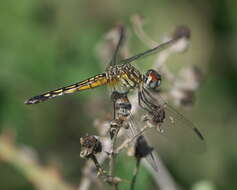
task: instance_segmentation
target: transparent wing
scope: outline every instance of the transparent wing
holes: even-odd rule
[[[107,67],[107,68],[111,66],[113,67],[114,66],[117,64],[117,60],[119,51],[123,43],[125,35],[125,28],[121,25],[120,27],[119,25],[119,29],[120,35],[119,33],[120,37],[119,35],[119,40],[116,46],[114,53],[112,57],[112,59],[109,63]]]
[[[144,135],[140,130],[140,129],[136,123],[132,115],[131,116],[128,122],[129,126],[127,133],[126,133],[129,139],[133,139],[132,143],[134,147],[137,138],[142,135],[144,136]],[[158,160],[156,156],[155,150],[153,150],[150,154],[146,156],[146,160],[155,171],[158,171]],[[144,137],[147,142],[149,141]],[[150,144],[149,142],[148,144]]]
[[[166,103],[164,106],[166,117],[164,123],[160,125],[164,130],[165,136],[170,139],[175,139],[177,143],[178,144],[173,144],[177,147],[174,147],[178,149],[180,148],[177,146],[181,146],[183,151],[194,152],[199,153],[204,151],[205,149],[205,141],[203,136],[199,130],[193,123],[178,112],[172,107]]]
[[[119,62],[122,64],[129,63],[141,58],[143,58],[150,55],[157,53],[165,49],[176,42],[178,40],[176,39],[172,39],[170,40],[165,42],[158,45],[157,46],[146,51],[133,56],[129,58],[125,59]]]
[[[164,109],[165,113],[165,117],[164,121],[160,123],[160,129],[158,126],[158,132],[169,141],[172,141],[173,145],[176,149],[179,146],[181,146],[182,150],[199,153],[204,151],[206,146],[205,143],[204,137],[200,131],[190,120],[185,117],[174,108],[164,101],[164,99],[158,94],[152,97],[150,93],[149,94],[149,99],[153,104],[161,106]]]
[[[121,63],[129,63],[134,61],[140,58],[144,58],[145,57],[159,52],[168,47],[176,42],[180,39],[184,38],[189,39],[190,37],[190,29],[188,27],[184,26],[178,26],[174,32],[170,40],[167,41],[163,43],[158,44],[157,46],[146,51],[138,54],[129,58],[122,60]]]

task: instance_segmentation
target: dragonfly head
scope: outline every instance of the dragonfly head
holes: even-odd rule
[[[156,71],[152,69],[151,69],[147,71],[144,77],[144,81],[145,85],[148,89],[155,89],[160,86],[161,82],[161,75]]]

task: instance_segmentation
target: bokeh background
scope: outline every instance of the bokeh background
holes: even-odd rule
[[[119,22],[125,23],[131,33],[130,47],[133,54],[147,48],[133,33],[130,20],[131,16],[138,13],[144,16],[146,21],[145,29],[152,39],[158,41],[180,24],[188,25],[192,31],[191,47],[187,53],[173,56],[168,61],[170,65],[195,64],[199,66],[204,73],[204,79],[196,94],[196,101],[192,110],[183,114],[198,124],[206,138],[206,152],[195,156],[191,156],[180,149],[173,158],[170,153],[162,159],[176,182],[184,189],[219,189],[224,190],[237,188],[237,151],[236,146],[237,130],[236,126],[237,122],[237,63],[237,15],[236,11],[237,5],[236,1],[206,0],[192,1],[188,0],[172,1],[156,0],[146,1],[126,1],[106,0],[94,1],[70,0],[66,1],[60,0],[20,0],[0,1],[0,136],[0,189],[7,190],[27,190],[40,189],[35,182],[44,183],[43,177],[50,175],[52,180],[57,179],[75,187],[79,184],[82,174],[82,168],[85,161],[80,158],[80,137],[87,133],[96,134],[97,130],[93,126],[93,120],[103,115],[109,107],[109,98],[105,87],[83,92],[77,95],[67,96],[33,106],[26,106],[23,102],[32,95],[36,95],[42,92],[85,79],[102,71],[100,61],[96,52],[96,46],[107,32]],[[130,179],[135,162],[131,158],[127,158],[125,154],[119,158],[118,175]],[[156,189],[155,184],[147,171],[143,168],[138,177],[137,189]],[[23,165],[29,158],[35,160],[29,165]],[[149,65],[153,58],[144,61],[144,65]],[[45,176],[38,175],[36,170],[45,172]],[[90,188],[95,190],[95,184]],[[123,189],[129,187],[125,185]]]

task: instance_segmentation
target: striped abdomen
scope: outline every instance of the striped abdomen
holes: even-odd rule
[[[29,100],[25,101],[25,104],[34,104],[42,102],[55,97],[60,96],[67,94],[71,94],[76,92],[93,88],[98,87],[104,85],[108,83],[108,80],[105,73],[103,73],[95,76],[83,81],[64,87],[51,91],[45,93],[31,98]]]

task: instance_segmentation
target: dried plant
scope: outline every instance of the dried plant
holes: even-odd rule
[[[36,189],[41,190],[50,190],[54,189],[61,190],[74,190],[77,188],[66,182],[65,182],[60,171],[57,167],[50,165],[44,166],[39,162],[38,157],[34,150],[29,147],[25,145],[17,145],[15,141],[15,133],[9,130],[7,131],[3,131],[0,136],[0,159],[5,162],[11,165],[24,175],[24,176]]]
[[[140,16],[136,15],[131,19],[135,32],[141,41],[151,49],[127,58],[130,53],[128,43],[127,31],[124,26],[120,24],[109,32],[105,37],[105,41],[99,45],[99,53],[103,62],[110,62],[106,67],[105,72],[74,84],[51,91],[45,93],[31,98],[24,103],[29,104],[36,104],[59,96],[93,88],[104,85],[110,86],[110,95],[112,104],[113,112],[110,119],[102,120],[97,120],[96,125],[98,129],[98,135],[87,135],[80,140],[81,146],[81,157],[87,159],[86,165],[83,171],[84,175],[79,186],[79,190],[84,190],[89,189],[91,182],[97,181],[97,176],[101,177],[107,184],[111,185],[114,189],[118,189],[120,183],[131,183],[130,189],[135,189],[136,181],[140,166],[141,160],[145,160],[152,175],[160,189],[177,190],[178,186],[158,157],[153,147],[151,147],[144,133],[146,130],[156,129],[157,133],[164,133],[167,129],[179,124],[191,130],[201,142],[204,138],[198,129],[171,106],[166,103],[166,98],[171,97],[174,102],[179,105],[186,106],[192,104],[195,92],[199,86],[202,76],[201,72],[197,67],[185,68],[180,71],[180,75],[176,75],[171,72],[166,65],[168,57],[173,54],[182,52],[187,49],[191,35],[190,29],[185,26],[180,26],[176,28],[172,35],[167,36],[164,41],[158,44],[147,35],[143,28],[143,20]],[[129,153],[133,155],[137,163],[131,181],[115,175],[116,156],[126,149]],[[131,64],[138,59],[154,54],[159,53],[152,67],[144,74]],[[161,82],[164,76],[169,82],[171,87],[165,91],[161,91]],[[142,123],[136,119],[136,115],[142,118]],[[108,161],[108,168],[104,167]],[[108,61],[110,58],[112,54],[112,59]]]
[[[128,90],[124,89],[120,84],[113,87],[111,92],[111,97],[114,115],[109,119],[101,120],[97,118],[95,125],[98,130],[102,146],[102,150],[105,154],[99,153],[98,160],[93,157],[93,162],[98,174],[106,179],[105,181],[118,190],[118,183],[130,181],[123,180],[119,177],[114,175],[114,167],[116,164],[116,156],[125,150],[133,154],[136,161],[136,166],[131,182],[130,189],[135,189],[135,185],[141,161],[144,157],[146,160],[145,165],[152,175],[159,188],[163,190],[176,190],[180,188],[176,183],[155,151],[149,144],[143,133],[153,128],[157,129],[160,134],[164,132],[163,126],[165,122],[167,113],[170,112],[172,116],[169,116],[170,124],[176,122],[176,117],[184,117],[178,113],[160,97],[161,92],[164,97],[170,96],[175,103],[182,106],[192,105],[195,92],[199,86],[202,78],[200,70],[195,66],[193,67],[183,68],[177,76],[172,73],[165,64],[169,56],[175,53],[179,53],[185,51],[188,46],[191,34],[189,29],[185,26],[177,27],[173,35],[167,38],[161,45],[150,39],[143,29],[143,19],[136,14],[132,19],[133,28],[136,34],[143,43],[151,48],[148,54],[155,53],[154,49],[158,47],[163,50],[158,55],[152,67],[143,77],[146,88],[138,90],[138,94],[133,94]],[[128,43],[123,39],[128,37],[125,34],[125,29],[121,24],[110,31],[105,37],[104,41],[98,45],[97,49],[103,63],[109,60],[109,57],[115,52],[110,63],[115,64],[119,58],[124,60],[130,53]],[[82,189],[84,182],[90,183],[90,177],[93,176],[93,165],[86,164],[85,170],[92,172],[86,175],[82,180],[79,189]],[[170,90],[165,92],[160,91],[161,74],[172,84]],[[139,114],[140,110],[143,110],[143,126],[139,126],[133,115]],[[190,127],[200,140],[204,140],[203,136],[196,127],[195,128],[191,122],[187,124]],[[139,53],[138,55],[120,62],[132,61],[140,57],[145,57]],[[102,166],[108,159],[109,165],[108,171],[103,170]],[[92,147],[90,147],[89,152],[93,152]],[[120,144],[116,143],[121,139]],[[88,189],[89,185],[83,189]],[[120,50],[121,43],[123,46]],[[109,179],[117,179],[115,180],[107,180]],[[108,129],[106,132],[104,129]]]

